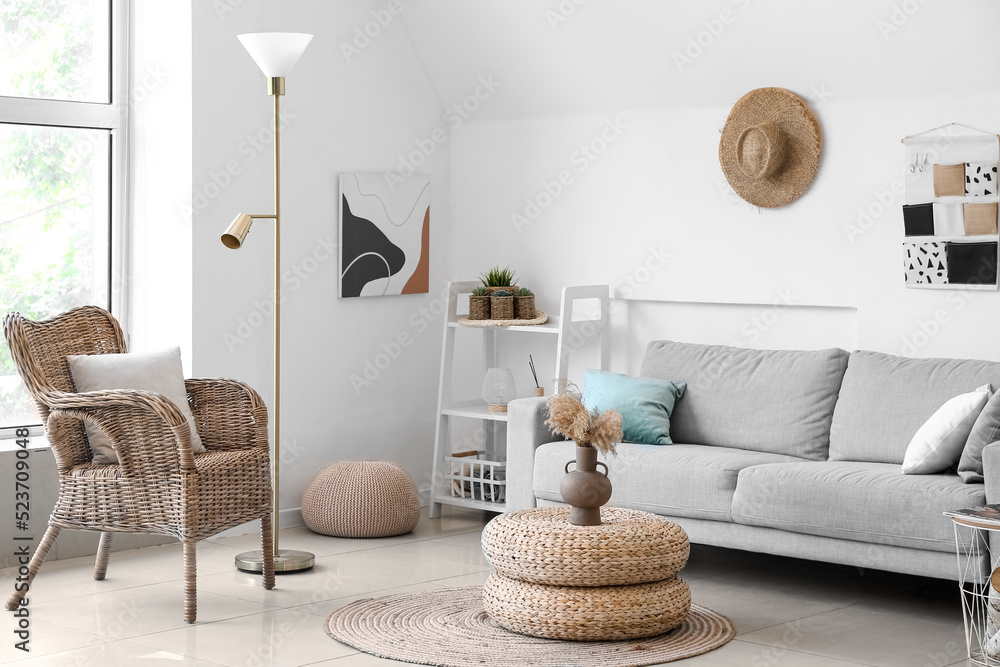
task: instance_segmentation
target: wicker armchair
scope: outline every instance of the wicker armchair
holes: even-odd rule
[[[264,558],[263,586],[268,590],[274,587],[271,480],[266,407],[255,391],[241,382],[218,379],[187,379],[188,398],[206,453],[193,455],[188,423],[173,403],[156,392],[117,390],[76,393],[66,355],[127,352],[120,324],[106,310],[86,305],[45,321],[29,321],[16,312],[7,314],[2,325],[13,359],[46,424],[59,472],[59,496],[44,535],[29,564],[29,586],[62,528],[102,532],[93,576],[100,581],[105,575],[114,532],[174,535],[183,543],[185,586],[185,621],[196,621],[196,542],[219,532],[260,518]],[[94,465],[84,426],[85,420],[107,432],[120,461],[119,465]],[[16,609],[24,593],[15,591],[5,604],[8,610]]]

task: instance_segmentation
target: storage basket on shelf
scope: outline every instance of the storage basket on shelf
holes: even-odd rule
[[[452,497],[499,503],[505,502],[506,490],[506,463],[504,455],[480,450],[478,451],[448,455],[444,457],[444,475],[445,485]]]

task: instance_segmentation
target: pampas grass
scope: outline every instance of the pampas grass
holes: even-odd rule
[[[580,447],[593,447],[603,454],[616,454],[615,445],[621,441],[622,435],[621,427],[622,419],[620,413],[610,410],[601,413],[596,410],[588,411],[582,402],[581,393],[575,384],[564,379],[559,379],[556,386],[556,394],[547,400],[550,416],[546,423],[552,432],[570,438]]]

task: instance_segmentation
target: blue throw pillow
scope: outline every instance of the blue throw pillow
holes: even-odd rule
[[[663,445],[673,444],[670,438],[670,417],[676,403],[683,395],[687,384],[646,377],[635,377],[588,368],[585,372],[585,386],[583,401],[588,410],[596,409],[601,412],[608,410],[617,410],[622,416],[623,442]]]

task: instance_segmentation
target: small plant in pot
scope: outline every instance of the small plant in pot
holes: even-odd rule
[[[514,303],[515,319],[534,319],[536,315],[535,306],[535,298],[533,292],[526,287],[522,287],[515,292],[514,297]]]
[[[562,480],[560,490],[563,500],[571,506],[569,520],[571,524],[585,526],[601,524],[600,509],[611,498],[612,486],[607,476],[608,468],[605,463],[597,461],[597,454],[615,454],[615,445],[622,440],[622,416],[612,409],[601,413],[596,410],[588,411],[582,402],[580,392],[574,384],[562,378],[557,383],[557,392],[547,402],[550,416],[546,423],[553,432],[572,439],[576,445],[576,460],[567,462],[564,470],[568,473]],[[569,466],[576,463],[576,470],[569,472]],[[597,466],[604,466],[604,473],[597,472]]]
[[[509,320],[514,319],[514,297],[512,293],[506,290],[499,290],[492,293],[490,309],[491,309],[491,319],[496,320]]]
[[[491,294],[501,290],[507,291],[512,294],[517,291],[518,287],[514,285],[515,277],[515,273],[508,267],[500,268],[498,265],[486,272],[479,275],[483,285]]]
[[[472,290],[469,300],[469,320],[486,320],[491,318],[491,299],[490,292],[484,287],[477,287]]]

